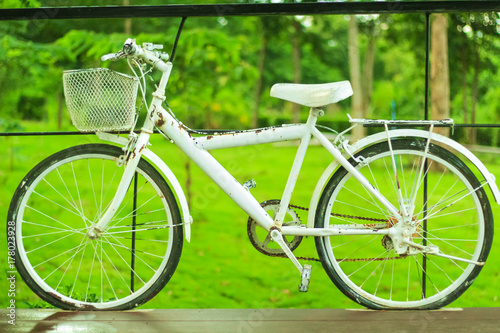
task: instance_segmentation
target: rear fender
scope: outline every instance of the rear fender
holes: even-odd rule
[[[449,149],[457,151],[467,158],[479,171],[484,177],[492,192],[495,201],[500,205],[500,193],[495,182],[495,176],[487,170],[485,166],[472,152],[462,145],[455,141],[442,135],[422,130],[410,129],[389,130],[391,138],[415,137],[425,139],[430,139]],[[317,206],[323,190],[333,173],[339,166],[338,161],[333,161],[325,170],[321,176],[313,192],[310,203],[307,225],[308,228],[313,228]],[[387,141],[387,136],[386,132],[381,132],[362,139],[349,147],[349,154],[353,155],[365,148],[369,146],[383,141]]]

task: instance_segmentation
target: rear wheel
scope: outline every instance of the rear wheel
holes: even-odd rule
[[[402,208],[399,202],[402,197],[404,209],[413,213],[405,222],[398,221],[342,167],[334,173],[324,190],[317,210],[315,227],[355,228],[365,230],[398,230],[391,235],[347,235],[315,238],[319,256],[327,273],[338,288],[351,299],[369,308],[430,309],[442,307],[457,299],[472,283],[483,266],[474,263],[484,263],[491,247],[493,234],[493,218],[489,202],[480,182],[472,172],[457,156],[437,145],[430,144],[429,153],[425,154],[426,142],[418,139],[399,139],[392,141],[393,155],[387,142],[378,143],[361,151],[350,161],[395,207]],[[415,247],[408,246],[400,241],[405,235],[414,243],[440,250],[437,255],[424,254]],[[396,166],[397,178],[394,174],[393,161]],[[398,195],[398,183],[402,193]],[[358,219],[348,218],[355,215]]]
[[[105,212],[113,197],[123,172],[123,167],[119,167],[116,161],[123,152],[119,147],[100,144],[90,144],[70,148],[50,156],[35,167],[23,180],[15,193],[9,209],[8,224],[15,226],[15,260],[18,271],[29,287],[43,299],[56,307],[73,310],[109,310],[128,309],[141,305],[157,294],[170,279],[176,268],[181,254],[183,237],[180,214],[175,198],[167,183],[154,167],[144,160],[140,161],[135,176],[122,204],[106,229],[96,236],[89,237],[87,231]]]

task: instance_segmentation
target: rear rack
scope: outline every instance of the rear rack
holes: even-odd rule
[[[435,127],[454,127],[455,125],[453,119],[433,120],[383,120],[361,119],[353,119],[348,115],[350,123],[355,124],[360,124],[366,127],[383,127],[386,125],[401,127],[428,127],[432,125]]]

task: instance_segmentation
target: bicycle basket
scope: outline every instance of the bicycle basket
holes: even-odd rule
[[[83,132],[106,131],[115,131],[130,130],[134,124],[136,109],[136,101],[139,82],[137,78],[103,68],[96,68],[94,69],[73,70],[63,71],[63,80],[65,100],[73,123],[78,130]]]

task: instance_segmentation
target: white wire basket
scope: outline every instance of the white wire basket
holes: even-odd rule
[[[135,123],[136,107],[136,101],[139,82],[137,78],[110,70],[103,68],[73,70],[63,71],[63,81],[66,104],[75,127],[82,132],[111,131],[119,131],[130,130]]]

